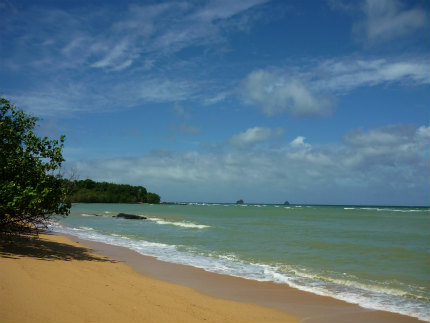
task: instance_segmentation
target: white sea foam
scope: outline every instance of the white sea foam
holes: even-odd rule
[[[90,231],[94,231],[94,229],[90,227],[82,226],[80,226],[79,229]]]
[[[94,214],[90,214],[82,213],[81,216],[88,217],[96,216]]]
[[[185,228],[202,229],[208,228],[211,227],[207,225],[197,224],[189,222],[184,222],[170,221],[166,221],[168,220],[152,217],[148,217],[147,220],[155,222],[158,224],[163,225],[171,225]]]
[[[397,212],[406,213],[423,212],[428,212],[428,210],[409,209],[392,209],[382,208],[378,208],[377,211],[382,211]]]
[[[393,212],[408,213],[423,212],[427,212],[427,214],[430,210],[426,208],[427,209],[397,209],[387,208],[369,207],[362,207],[364,208],[360,208],[360,210],[374,211],[381,212]]]

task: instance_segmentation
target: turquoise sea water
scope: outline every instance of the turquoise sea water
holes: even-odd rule
[[[52,224],[51,229],[56,232],[71,234],[83,238],[127,247],[143,254],[157,257],[162,260],[195,266],[209,271],[264,281],[272,281],[322,295],[326,295],[374,309],[380,309],[416,317],[430,322],[430,208],[396,207],[327,206],[203,204],[196,203],[185,205],[80,204],[74,205],[70,216]],[[111,217],[119,212],[146,215],[148,220],[129,220]]]

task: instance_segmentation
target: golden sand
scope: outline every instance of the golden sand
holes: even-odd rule
[[[172,322],[298,322],[298,318],[280,311],[260,306],[214,298],[200,293],[188,287],[172,284],[137,273],[130,267],[120,262],[93,253],[83,245],[73,242],[66,237],[43,234],[39,240],[33,241],[23,240],[9,244],[2,240],[0,250],[0,323],[28,322]]]

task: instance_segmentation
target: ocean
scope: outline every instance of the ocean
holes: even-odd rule
[[[272,281],[316,294],[329,296],[372,309],[389,311],[406,315],[430,322],[430,209],[417,207],[314,206],[310,205],[289,205],[188,203],[184,205],[104,204],[74,204],[68,217],[55,220],[49,228],[54,232],[73,235],[81,238],[129,248],[142,254],[153,256],[165,261],[190,265],[213,272],[263,281]],[[148,220],[132,220],[112,217],[119,213],[126,213],[146,216]]]

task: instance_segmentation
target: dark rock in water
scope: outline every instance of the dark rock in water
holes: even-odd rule
[[[244,201],[242,199],[240,200],[239,200],[235,203],[238,204],[244,204]]]
[[[123,213],[119,213],[118,215],[112,217],[115,217],[129,219],[135,219],[140,220],[147,219],[146,217],[138,215],[127,214]]]
[[[290,204],[287,200],[286,202],[285,200],[284,205],[290,205]]]

